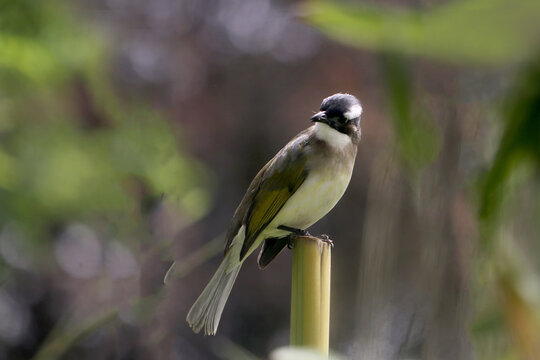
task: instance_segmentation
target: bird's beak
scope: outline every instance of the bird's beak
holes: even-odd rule
[[[328,123],[326,114],[324,111],[320,111],[312,117],[311,118],[310,120],[313,122],[320,122],[327,123],[327,121]]]

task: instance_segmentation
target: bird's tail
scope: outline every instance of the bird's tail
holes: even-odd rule
[[[239,271],[241,267],[241,263],[235,264],[237,265],[232,267],[229,260],[232,254],[228,253],[225,257],[214,275],[201,294],[191,308],[186,319],[188,323],[195,333],[197,333],[204,328],[205,335],[213,335],[216,333],[223,310]]]

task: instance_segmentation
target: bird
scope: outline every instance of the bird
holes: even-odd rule
[[[363,110],[359,100],[355,96],[344,93],[337,93],[324,99],[318,112],[311,117],[312,125],[297,135],[270,160],[254,177],[233,216],[226,234],[225,254],[217,270],[188,313],[186,321],[195,333],[199,333],[203,328],[205,335],[215,335],[226,303],[241,267],[246,258],[262,244],[257,263],[261,269],[267,266],[295,236],[308,234],[307,229],[327,214],[336,204],[345,192],[351,178],[361,134],[360,121]]]

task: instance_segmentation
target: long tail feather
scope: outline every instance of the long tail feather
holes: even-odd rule
[[[230,261],[230,253],[223,260],[216,272],[206,287],[191,308],[186,319],[188,323],[195,333],[199,332],[204,328],[205,335],[214,335],[217,330],[223,310],[239,271],[241,267],[241,262],[231,268]]]

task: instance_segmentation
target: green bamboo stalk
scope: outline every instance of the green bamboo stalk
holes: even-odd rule
[[[305,346],[315,348],[320,347],[320,277],[320,257],[319,240],[312,238],[302,236],[296,238],[294,245],[292,279],[291,320],[291,346]]]
[[[291,346],[297,346],[315,348],[327,356],[329,347],[329,316],[330,294],[330,257],[331,253],[330,245],[317,238],[309,236],[297,236],[294,243],[291,300],[291,325],[290,342]]]
[[[321,344],[321,348],[324,354],[328,356],[329,349],[330,314],[331,272],[331,245],[326,242],[322,242],[321,267],[321,324],[320,328]]]

